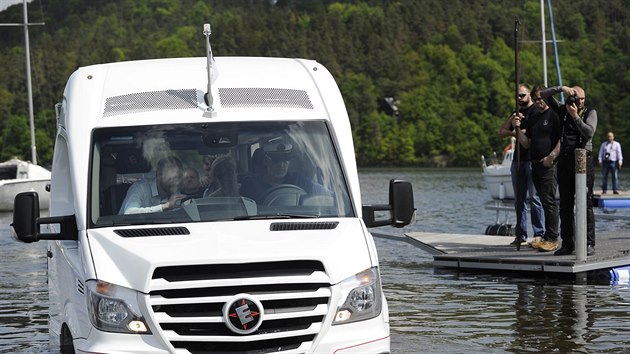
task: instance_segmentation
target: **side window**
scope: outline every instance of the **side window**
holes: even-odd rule
[[[71,171],[68,156],[69,156],[67,144],[65,137],[58,135],[55,144],[53,160],[53,172],[54,180],[51,181],[51,194],[50,199],[55,201],[55,212],[59,215],[70,215],[75,213],[74,206],[74,191],[71,182],[73,180],[70,175]]]

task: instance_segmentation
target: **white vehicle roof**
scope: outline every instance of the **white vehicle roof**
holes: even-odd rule
[[[326,120],[331,122],[330,126],[339,149],[342,164],[349,176],[352,198],[360,205],[360,198],[351,128],[343,100],[335,81],[327,69],[316,61],[300,59],[240,57],[216,57],[213,66],[213,76],[212,91],[214,116],[204,115],[208,108],[203,98],[208,88],[207,58],[200,57],[144,60],[94,65],[80,68],[72,74],[66,86],[59,123],[68,139],[70,160],[76,173],[88,171],[91,133],[95,128],[107,127],[229,121],[314,120]],[[86,205],[87,180],[78,177],[74,192],[77,204]],[[77,215],[77,220],[84,220],[83,215]]]

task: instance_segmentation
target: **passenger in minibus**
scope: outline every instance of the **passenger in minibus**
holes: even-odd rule
[[[185,196],[178,191],[181,183],[183,166],[180,160],[175,157],[167,157],[159,160],[156,170],[156,178],[146,178],[133,183],[129,189],[120,209],[119,214],[149,213],[163,211],[174,208]]]

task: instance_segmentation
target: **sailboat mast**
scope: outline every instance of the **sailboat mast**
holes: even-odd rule
[[[37,165],[37,158],[35,136],[34,118],[34,114],[32,92],[31,70],[30,61],[30,51],[28,21],[27,4],[26,0],[23,0],[23,10],[24,26],[26,65],[27,93],[29,108],[29,120],[31,140],[31,145],[32,163]]]
[[[32,163],[37,165],[37,159],[35,138],[34,115],[32,93],[31,68],[30,61],[30,48],[28,27],[31,25],[44,25],[44,23],[28,23],[27,0],[23,0],[23,23],[0,23],[0,26],[20,26],[24,28],[25,44],[25,52],[27,87],[27,93],[29,109],[29,120],[31,140],[31,145]]]

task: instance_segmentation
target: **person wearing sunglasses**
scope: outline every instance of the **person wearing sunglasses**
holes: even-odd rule
[[[515,193],[515,209],[517,218],[515,232],[515,238],[511,245],[518,246],[527,244],[528,232],[528,216],[531,216],[531,223],[534,234],[534,240],[541,240],[545,232],[543,208],[538,194],[533,184],[531,163],[528,149],[521,146],[518,150],[519,156],[512,159],[511,170],[512,183]],[[530,88],[524,84],[519,85],[517,96],[519,107],[519,112],[523,118],[520,122],[521,129],[526,130],[528,121],[527,118],[535,109],[530,94]],[[499,135],[503,137],[516,137],[516,130],[514,129],[513,122],[517,116],[515,111],[506,120],[499,129]],[[529,206],[529,215],[528,214],[528,204]]]

